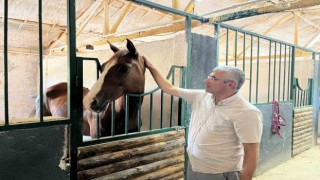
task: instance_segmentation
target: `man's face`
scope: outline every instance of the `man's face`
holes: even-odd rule
[[[206,88],[206,92],[210,93],[216,96],[220,95],[224,93],[228,90],[228,83],[225,83],[226,78],[225,80],[226,75],[225,72],[221,71],[215,71],[211,73],[210,74],[206,80],[205,79]]]

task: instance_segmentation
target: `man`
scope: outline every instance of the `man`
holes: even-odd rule
[[[146,67],[150,71],[156,82],[163,91],[171,95],[180,97],[184,99],[192,105],[192,110],[189,128],[188,143],[187,149],[189,160],[187,174],[188,179],[193,180],[210,180],[231,180],[236,179],[247,180],[252,179],[258,161],[259,153],[259,145],[262,133],[262,114],[258,109],[240,96],[238,92],[245,80],[245,76],[243,71],[234,67],[216,67],[205,80],[206,90],[195,90],[178,88],[174,86],[162,76],[156,68],[144,57]]]

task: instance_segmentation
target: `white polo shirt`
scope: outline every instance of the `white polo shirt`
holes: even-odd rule
[[[197,172],[214,174],[235,171],[241,171],[243,162],[243,147],[242,143],[260,143],[262,132],[262,114],[258,109],[243,98],[238,93],[230,97],[219,102],[218,105],[215,105],[213,95],[202,90],[179,89],[179,96],[192,105],[192,109],[188,137],[188,146],[187,150],[190,162],[192,166],[192,170]]]

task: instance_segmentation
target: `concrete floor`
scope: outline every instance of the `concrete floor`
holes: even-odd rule
[[[293,157],[293,158],[268,171],[267,171],[261,175],[258,176],[253,178],[253,180],[320,180],[320,138],[318,138],[318,144],[310,149],[305,151],[302,153]]]

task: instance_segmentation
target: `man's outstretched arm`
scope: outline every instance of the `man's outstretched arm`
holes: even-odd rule
[[[156,68],[152,65],[150,61],[148,61],[143,55],[143,60],[144,58],[146,68],[148,68],[154,79],[160,88],[166,93],[174,96],[178,96],[178,90],[179,88],[172,85],[168,80],[164,78]]]

